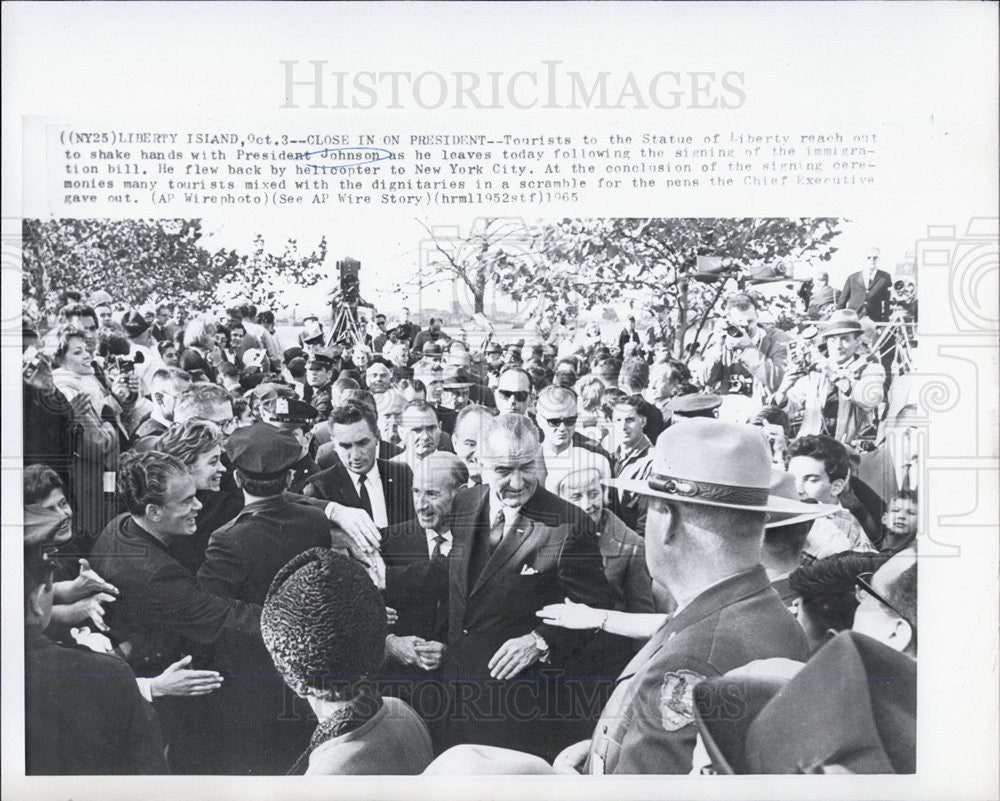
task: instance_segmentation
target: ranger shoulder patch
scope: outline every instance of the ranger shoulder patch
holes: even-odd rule
[[[693,690],[695,685],[704,680],[704,676],[689,670],[677,670],[665,673],[661,686],[659,701],[661,720],[664,729],[669,732],[676,731],[694,722]]]

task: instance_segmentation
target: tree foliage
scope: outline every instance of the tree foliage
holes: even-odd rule
[[[528,254],[512,261],[499,275],[498,286],[517,300],[541,300],[539,307],[551,313],[575,307],[588,310],[598,306],[643,305],[660,318],[675,354],[681,355],[687,339],[702,327],[721,299],[725,288],[745,284],[752,272],[782,260],[829,260],[835,249],[830,243],[839,233],[839,220],[830,218],[793,219],[781,218],[603,218],[599,219],[569,219],[537,225],[533,230],[533,243]],[[711,259],[717,269],[707,274],[699,257]]]
[[[283,311],[289,305],[283,301],[282,284],[293,284],[300,287],[315,286],[324,275],[320,270],[326,258],[327,246],[324,236],[316,249],[305,256],[299,253],[297,240],[289,238],[281,255],[268,252],[264,237],[259,233],[255,238],[252,252],[247,256],[241,257],[231,274],[222,279],[232,284],[232,293],[261,309],[269,309],[273,311]]]
[[[282,307],[273,287],[278,280],[312,287],[323,275],[317,270],[327,255],[325,238],[309,256],[299,255],[295,240],[289,240],[282,255],[268,253],[262,236],[256,237],[252,254],[242,255],[231,249],[206,250],[200,219],[56,219],[50,220],[28,219],[22,223],[23,272],[22,291],[25,304],[41,314],[55,312],[61,291],[75,288],[86,296],[101,288],[110,292],[120,303],[131,307],[160,302],[178,303],[197,313],[218,306],[220,287],[227,284],[240,288],[241,296],[263,308]]]
[[[396,287],[397,291],[420,290],[444,281],[455,282],[458,302],[469,315],[484,313],[487,289],[499,276],[514,269],[516,261],[524,255],[526,245],[530,243],[530,231],[520,218],[479,218],[474,222],[466,236],[460,236],[457,229],[436,227],[432,229],[425,227],[429,237],[421,243],[419,271],[415,278]]]

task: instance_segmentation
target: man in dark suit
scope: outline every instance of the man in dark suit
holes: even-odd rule
[[[142,697],[134,674],[123,660],[115,656],[95,653],[83,646],[63,646],[49,640],[43,633],[50,623],[54,598],[53,563],[45,552],[56,544],[55,529],[49,526],[43,533],[26,525],[24,556],[25,662],[24,667],[25,757],[24,768],[27,775],[156,774],[168,773],[157,715]]]
[[[236,518],[212,534],[198,577],[199,585],[216,596],[262,605],[275,574],[290,560],[309,548],[331,546],[329,521],[321,508],[297,502],[286,491],[292,478],[292,469],[301,457],[301,445],[294,435],[263,422],[235,431],[225,446],[234,468],[234,480],[244,493],[245,505]],[[217,648],[216,664],[228,677],[215,699],[220,716],[228,722],[220,734],[220,746],[231,772],[264,775],[283,774],[307,746],[314,727],[303,704],[298,715],[290,715],[294,703],[261,643],[259,647]]]
[[[591,686],[577,657],[593,638],[593,632],[575,632],[539,623],[536,613],[546,605],[566,599],[606,608],[611,605],[611,591],[604,574],[593,523],[577,508],[545,490],[539,480],[539,446],[537,427],[524,415],[506,414],[488,420],[478,447],[485,485],[464,489],[455,500],[449,594],[449,631],[445,673],[451,702],[444,741],[502,745],[549,757],[578,734],[574,727],[588,726],[587,714],[573,703],[589,692]]]
[[[121,591],[119,597],[110,606],[105,619],[115,642],[127,643],[128,662],[139,676],[155,676],[186,655],[193,656],[192,667],[211,668],[215,650],[224,639],[232,647],[252,647],[260,643],[260,606],[214,595],[199,586],[194,576],[168,551],[171,543],[195,534],[200,503],[195,496],[196,486],[186,467],[175,457],[153,451],[124,456],[118,479],[128,512],[112,520],[97,539],[90,558],[92,568]],[[223,767],[205,745],[212,728],[204,699],[185,697],[165,697],[156,699],[165,737],[170,745],[170,765],[175,772],[216,773]]]
[[[693,698],[695,687],[708,677],[718,676],[754,660],[776,657],[804,662],[809,651],[805,634],[780,600],[759,560],[766,519],[772,514],[795,515],[812,513],[816,506],[770,494],[771,457],[765,440],[751,427],[700,418],[675,422],[658,439],[648,477],[611,480],[612,487],[649,496],[649,515],[645,533],[645,558],[653,580],[670,589],[678,603],[677,611],[661,625],[623,671],[591,737],[565,748],[552,765],[557,774],[686,774],[691,770],[696,737]],[[447,758],[473,773],[485,759],[492,763],[490,772],[547,773],[548,767],[526,755],[496,750],[476,753],[466,745]],[[559,624],[560,615],[549,610],[546,619]]]
[[[412,470],[404,464],[377,459],[379,433],[374,412],[363,404],[349,402],[336,407],[331,414],[332,441],[340,460],[329,468],[313,475],[301,490],[305,496],[330,501],[343,506],[364,510],[379,529],[410,519],[414,516],[412,496]]]
[[[859,317],[867,317],[876,322],[886,322],[889,317],[889,302],[891,293],[892,279],[890,275],[877,267],[880,252],[878,248],[870,248],[866,257],[867,266],[863,269],[850,275],[839,295],[836,306],[840,309],[848,308],[856,312]]]
[[[468,484],[468,469],[457,455],[439,451],[421,460],[414,475],[413,490],[416,518],[390,527],[381,545],[381,555],[386,566],[385,597],[387,606],[397,610],[398,618],[386,640],[386,664],[383,671],[393,694],[409,702],[426,721],[436,736],[444,711],[444,686],[439,677],[448,631],[448,561],[453,541],[453,502],[458,491]]]

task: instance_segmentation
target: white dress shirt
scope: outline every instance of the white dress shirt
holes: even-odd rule
[[[376,463],[365,476],[365,484],[372,508],[372,519],[377,527],[382,528],[388,526],[388,522],[386,502],[382,484]],[[356,490],[360,498],[360,475],[347,469]]]
[[[451,531],[438,533],[432,529],[425,529],[425,534],[427,539],[428,557],[432,556],[436,543],[434,542],[435,538],[439,536],[443,538],[440,548],[441,555],[446,557],[450,554],[453,539]]]

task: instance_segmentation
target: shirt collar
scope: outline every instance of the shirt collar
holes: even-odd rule
[[[378,461],[377,458],[371,469],[365,474],[366,478],[366,484],[370,484],[373,482],[380,482],[380,476],[378,468]],[[356,488],[358,487],[360,474],[354,472],[345,466]]]
[[[424,531],[428,543],[433,543],[434,539],[439,536],[443,538],[444,542],[443,544],[451,544],[453,536],[451,530],[449,529],[443,532],[439,532],[427,527]]]
[[[638,445],[634,448],[630,448],[624,443],[618,446],[618,452],[623,457],[628,457],[634,455],[644,455],[653,445],[650,439],[643,433]]]

